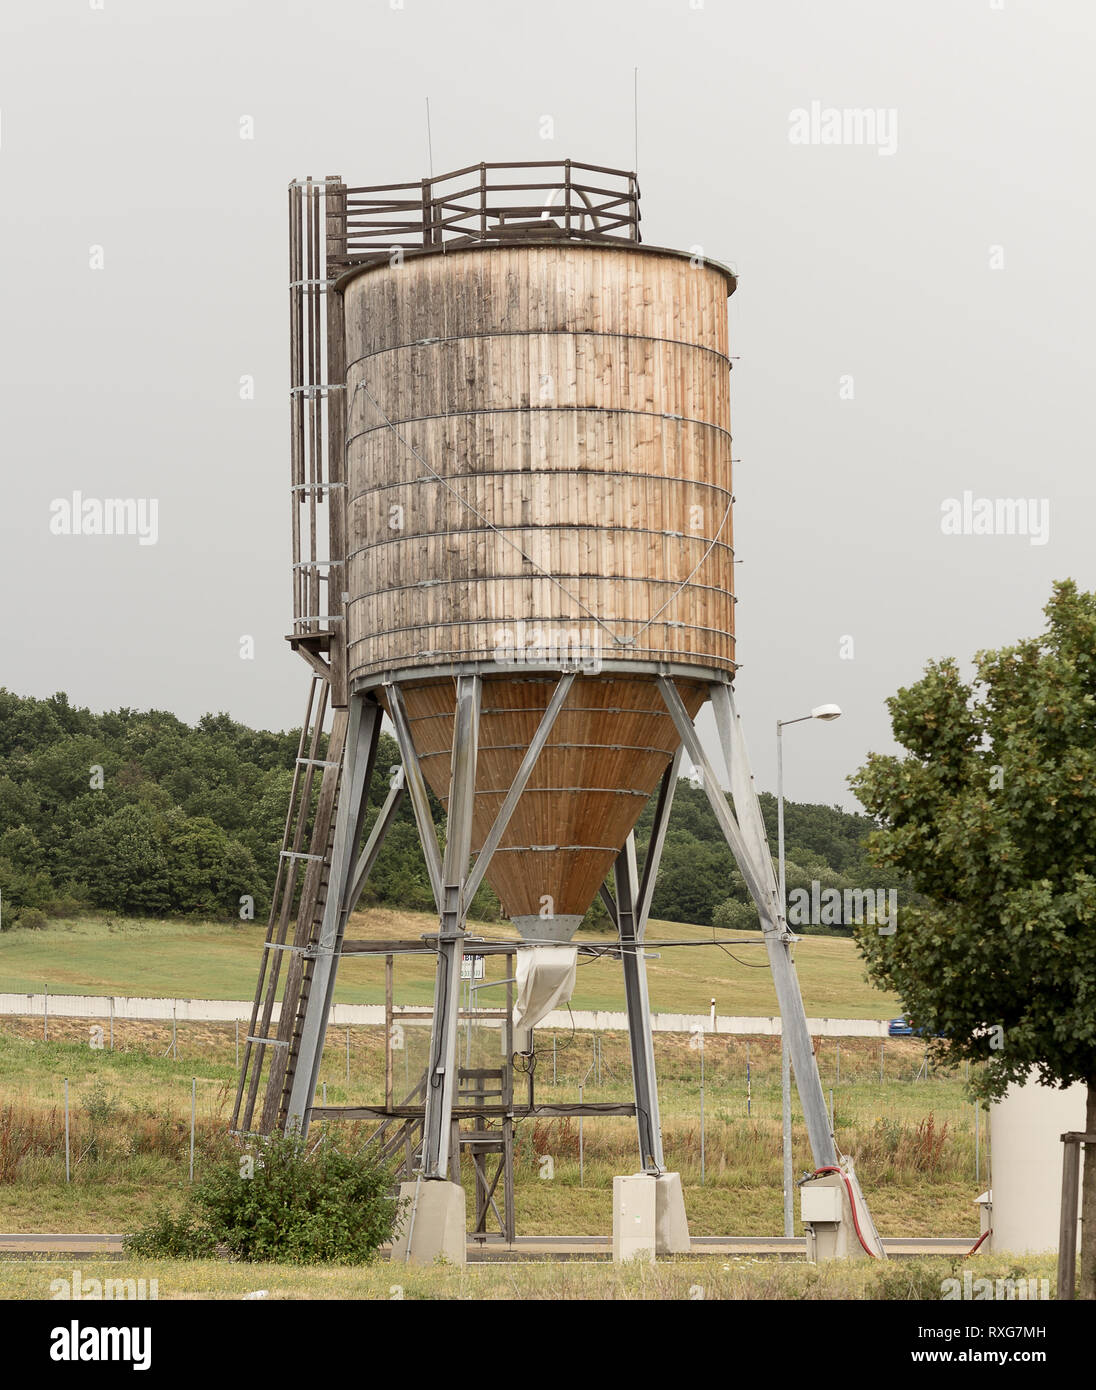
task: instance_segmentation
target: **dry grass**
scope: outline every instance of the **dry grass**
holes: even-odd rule
[[[245,1265],[211,1262],[69,1260],[27,1260],[0,1264],[0,1299],[40,1299],[58,1296],[50,1287],[52,1280],[72,1280],[75,1264],[84,1279],[156,1279],[159,1300],[240,1298],[262,1290],[270,1299],[473,1300],[659,1300],[940,1300],[943,1281],[971,1267],[975,1278],[1046,1278],[1054,1297],[1055,1271],[1052,1257],[979,1256],[975,1261],[903,1259],[881,1263],[835,1262],[819,1266],[752,1258],[679,1258],[651,1264],[614,1265],[604,1260],[524,1264],[415,1267],[381,1262],[372,1266],[295,1268],[276,1265]]]
[[[85,1022],[56,1020],[48,1043],[41,1042],[39,1020],[9,1021],[0,1033],[0,1066],[5,1078],[5,1102],[0,1114],[0,1226],[8,1230],[131,1230],[159,1199],[178,1200],[188,1180],[191,1077],[197,1076],[197,1163],[227,1125],[235,1090],[235,1045],[233,1025],[179,1025],[177,1062],[170,1057],[170,1024],[116,1025],[116,1051],[91,1049]],[[924,1052],[916,1042],[895,1040],[885,1047],[885,1081],[879,1082],[879,1049],[868,1040],[843,1043],[838,1084],[836,1044],[819,1045],[824,1085],[834,1084],[840,1145],[855,1156],[879,1229],[886,1235],[976,1235],[972,1109],[955,1077],[914,1081]],[[694,1234],[765,1235],[781,1229],[781,1155],[778,1039],[710,1038],[705,1056],[704,1173],[701,1182],[698,1056],[683,1037],[659,1033],[655,1039],[667,1164],[681,1173]],[[608,1117],[582,1124],[582,1164],[577,1119],[520,1121],[516,1128],[518,1230],[523,1234],[605,1234],[611,1229],[611,1178],[636,1167],[634,1121]],[[630,1077],[626,1039],[604,1034],[597,1067],[590,1034],[558,1039],[553,1086],[550,1038],[542,1037],[536,1077],[540,1099],[575,1098],[580,1082],[588,1100],[630,1099]],[[351,1083],[345,1083],[345,1033],[333,1034],[323,1070],[332,1104],[381,1098],[383,1030],[351,1029]],[[70,1082],[73,1183],[64,1183],[63,1078]],[[798,1174],[812,1165],[796,1107],[794,1164]],[[477,1046],[497,1046],[497,1038],[473,1036],[473,1061],[483,1060]],[[553,1179],[541,1178],[543,1155],[553,1158]],[[746,1113],[745,1066],[749,1049],[750,1113]]]

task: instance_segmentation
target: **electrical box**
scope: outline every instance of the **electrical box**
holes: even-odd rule
[[[842,1218],[842,1195],[840,1189],[835,1186],[825,1186],[812,1185],[801,1188],[801,1217],[804,1223],[812,1222],[840,1222]]]

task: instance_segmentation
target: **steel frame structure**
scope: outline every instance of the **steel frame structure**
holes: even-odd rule
[[[400,684],[386,682],[384,688],[403,762],[364,846],[358,851],[382,710],[369,691],[352,692],[340,777],[338,809],[330,844],[327,898],[317,939],[308,952],[312,984],[301,1002],[297,1027],[290,1031],[283,1020],[281,1038],[292,1043],[282,1084],[288,1095],[279,1122],[307,1133],[336,973],[348,920],[405,793],[411,799],[438,913],[438,936],[423,943],[436,953],[434,1004],[426,1093],[421,1172],[425,1181],[449,1178],[452,1121],[458,1083],[457,1038],[460,975],[469,906],[576,679],[575,671],[557,671],[557,685],[479,854],[471,864],[471,824],[477,762],[482,675],[477,671],[457,676],[445,850],[438,850],[423,773],[412,741]],[[730,682],[714,682],[708,687],[732,794],[733,810],[669,673],[658,677],[660,693],[682,741],[658,788],[648,853],[640,873],[633,835],[628,838],[613,867],[614,891],[601,890],[617,930],[625,986],[640,1162],[644,1172],[659,1173],[664,1165],[643,941],[684,752],[700,774],[707,799],[756,904],[816,1168],[834,1165],[837,1153],[790,952],[796,939],[785,922]],[[694,674],[684,666],[676,674]]]
[[[275,891],[232,1122],[236,1131],[251,1131],[264,1065],[268,1088],[258,1127],[307,1130],[314,1110],[316,1083],[345,929],[404,797],[410,798],[439,919],[438,935],[415,948],[436,952],[435,994],[422,1120],[421,1177],[434,1182],[450,1177],[453,1119],[461,1083],[457,1055],[460,974],[468,910],[579,672],[573,669],[508,664],[507,675],[555,675],[557,685],[475,862],[469,865],[483,679],[500,673],[498,664],[473,660],[352,679],[348,669],[346,610],[345,348],[340,294],[329,293],[341,273],[372,258],[351,236],[353,217],[378,210],[353,198],[399,190],[348,189],[337,176],[290,186],[291,425],[294,628],[289,640],[313,671]],[[836,1151],[791,955],[795,937],[788,931],[728,673],[697,662],[607,660],[601,672],[655,679],[681,742],[662,777],[646,859],[641,874],[631,835],[613,865],[614,893],[601,889],[617,930],[625,984],[635,1100],[634,1106],[526,1107],[530,1111],[576,1114],[635,1113],[641,1168],[656,1175],[664,1165],[643,942],[683,752],[696,767],[716,819],[757,908],[816,1168],[836,1163]],[[425,779],[411,736],[402,687],[426,676],[454,679],[456,694],[444,852],[438,850]],[[674,681],[707,682],[734,804],[731,808]],[[403,763],[365,842],[361,845],[382,717],[381,693],[394,725]],[[405,207],[425,210],[411,218],[430,251],[453,209],[425,189]],[[480,238],[499,234],[482,196]],[[277,1032],[272,1032],[283,960],[288,962]],[[345,1107],[347,1116],[377,1115],[375,1107]],[[334,717],[326,750],[321,729],[329,709]],[[638,241],[638,214],[622,223]],[[476,166],[484,188],[488,166]],[[569,165],[562,186],[572,186]]]

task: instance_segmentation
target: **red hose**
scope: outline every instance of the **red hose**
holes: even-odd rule
[[[878,1254],[868,1246],[865,1240],[858,1221],[855,1201],[853,1191],[847,1175],[841,1168],[834,1166],[827,1166],[815,1170],[814,1176],[826,1173],[838,1173],[844,1181],[848,1194],[855,1230],[860,1243],[866,1254],[872,1258],[879,1258]]]
[[[992,1232],[991,1228],[985,1231],[967,1254],[966,1259],[973,1255],[974,1255],[982,1244]]]

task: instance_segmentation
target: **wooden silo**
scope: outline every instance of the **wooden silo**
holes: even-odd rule
[[[607,240],[561,239],[535,223],[512,240],[450,249],[448,243],[351,271],[339,282],[345,308],[347,416],[347,667],[354,689],[371,689],[398,680],[424,776],[443,804],[448,794],[456,675],[475,670],[483,682],[472,850],[482,845],[563,668],[581,670],[486,873],[508,914],[533,939],[568,938],[592,901],[680,741],[654,682],[658,673],[672,669],[691,716],[705,700],[708,680],[734,670],[731,440],[726,300],[735,283],[729,271],[681,254]]]
[[[309,1126],[338,961],[349,950],[376,955],[375,943],[346,941],[345,927],[405,794],[411,799],[438,917],[437,933],[385,946],[437,956],[430,1056],[412,1105],[350,1106],[350,1115],[420,1125],[408,1169],[430,1182],[447,1179],[462,1074],[455,1047],[467,909],[486,875],[525,942],[478,940],[476,950],[545,959],[547,943],[567,942],[600,889],[615,924],[627,1004],[635,1104],[610,1109],[635,1115],[643,1172],[664,1176],[643,942],[680,762],[687,751],[756,907],[816,1165],[833,1165],[836,1153],[789,948],[791,943],[734,702],[734,575],[727,302],[735,276],[711,260],[641,244],[636,175],[567,161],[561,164],[479,165],[415,184],[352,188],[336,177],[290,185],[290,304],[293,645],[314,671],[232,1127]],[[383,715],[393,720],[402,760],[382,809],[365,830]],[[726,773],[713,768],[692,721],[711,702]],[[514,1101],[511,1074],[490,1122],[537,1114],[529,1069],[528,1103]],[[638,865],[633,828],[650,796],[658,795],[645,862]],[[444,849],[439,848],[427,789],[445,806]],[[564,1114],[600,1113],[582,1100]],[[449,1227],[443,1202],[433,1232]]]

